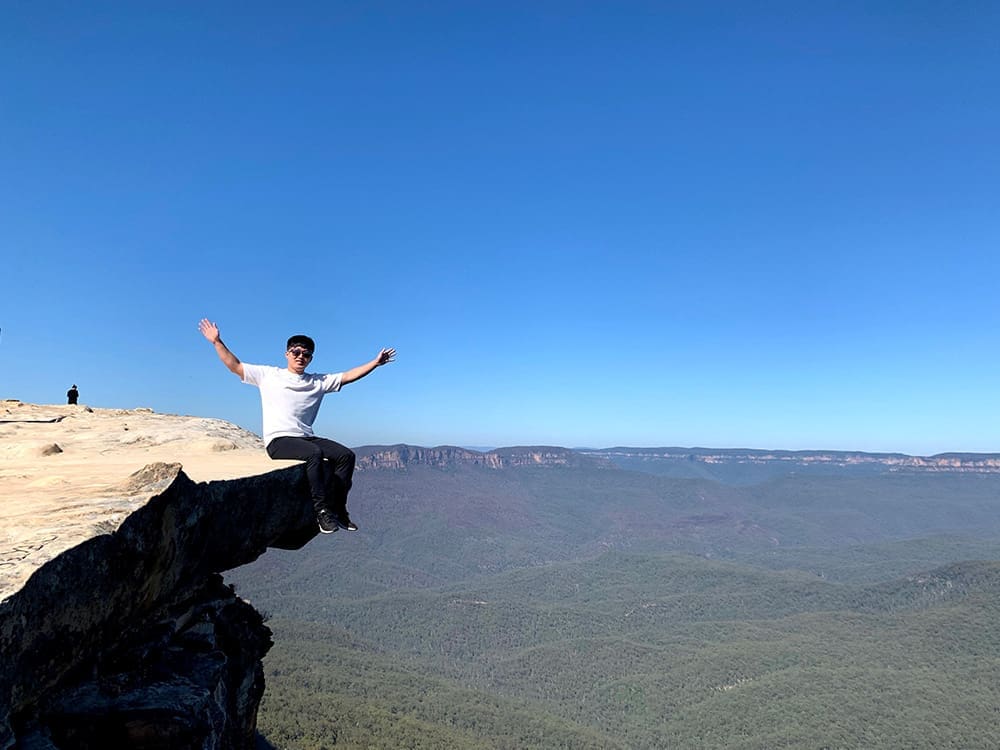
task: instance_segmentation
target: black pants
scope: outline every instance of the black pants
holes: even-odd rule
[[[276,437],[266,447],[270,459],[294,459],[303,460],[315,510],[326,508],[338,514],[346,511],[347,495],[352,485],[352,478],[355,466],[355,454],[348,448],[334,441],[319,437]]]

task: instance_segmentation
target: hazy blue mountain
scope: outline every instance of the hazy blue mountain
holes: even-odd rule
[[[608,460],[621,468],[679,478],[700,478],[738,485],[753,484],[777,478],[796,475],[817,476],[872,476],[891,473],[1000,473],[1000,454],[945,453],[927,457],[914,456],[898,453],[876,453],[841,451],[803,451],[739,449],[682,448],[678,447],[650,448],[617,447],[597,450],[579,450],[584,455]]]

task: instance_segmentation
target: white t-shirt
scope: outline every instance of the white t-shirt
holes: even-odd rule
[[[266,446],[275,438],[284,436],[305,437],[314,437],[312,426],[323,398],[326,393],[340,391],[343,373],[327,374],[305,373],[301,376],[293,373],[286,368],[243,363],[243,382],[257,386],[260,391],[262,407],[263,438]]]

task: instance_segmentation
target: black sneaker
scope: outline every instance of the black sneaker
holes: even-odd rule
[[[351,520],[346,510],[333,516],[337,525],[341,528],[350,531],[357,531],[358,527]]]
[[[326,534],[335,533],[338,529],[338,521],[331,512],[324,508],[317,512],[317,520],[320,532]]]

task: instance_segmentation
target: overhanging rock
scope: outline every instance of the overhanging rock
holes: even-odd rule
[[[250,748],[262,683],[259,660],[270,646],[269,633],[254,610],[223,585],[218,574],[256,560],[268,547],[298,549],[318,533],[301,465],[246,478],[204,483],[193,483],[175,463],[147,466],[140,483],[155,481],[164,488],[126,518],[116,530],[92,538],[60,554],[34,572],[19,591],[0,602],[0,747],[89,747],[102,738],[130,743],[128,747],[219,748]],[[90,705],[92,712],[76,710]]]

